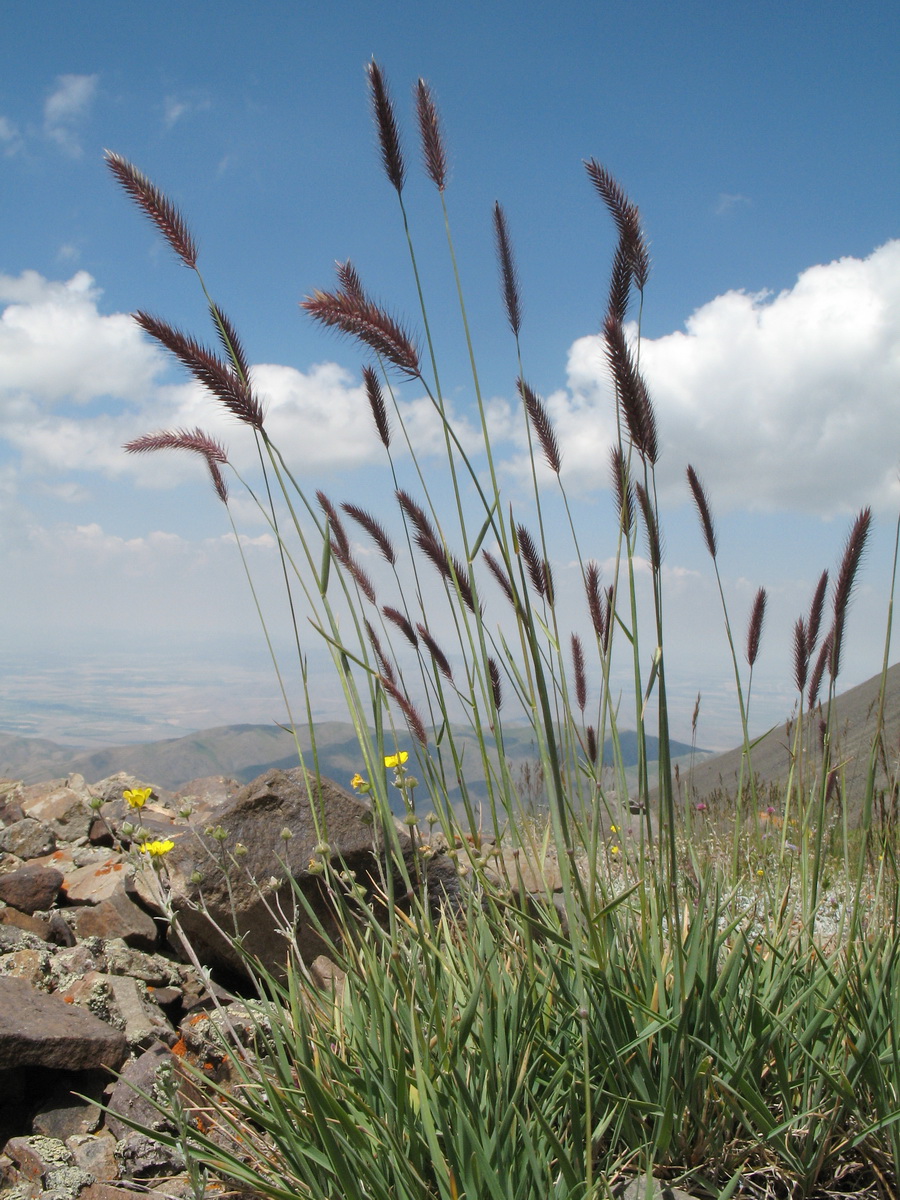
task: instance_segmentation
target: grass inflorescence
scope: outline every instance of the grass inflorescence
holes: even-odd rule
[[[755,778],[748,721],[753,669],[764,633],[767,591],[757,590],[740,655],[726,603],[712,502],[692,465],[686,475],[721,596],[745,747],[737,794],[698,796],[669,753],[663,573],[665,542],[655,474],[663,443],[640,359],[640,318],[651,269],[640,212],[608,170],[592,158],[584,166],[617,232],[601,334],[615,397],[617,438],[609,456],[616,530],[610,545],[583,547],[568,510],[562,455],[550,408],[524,379],[524,313],[509,221],[499,203],[492,212],[500,282],[531,465],[532,501],[510,503],[498,485],[447,203],[448,153],[436,101],[424,80],[414,90],[422,163],[434,187],[458,295],[484,444],[476,453],[449,416],[404,190],[407,172],[400,129],[384,72],[373,61],[367,71],[383,170],[398,200],[422,334],[372,300],[351,262],[338,263],[336,291],[313,290],[300,307],[317,322],[352,339],[364,354],[363,390],[387,464],[382,501],[334,500],[297,479],[271,437],[240,338],[199,276],[196,246],[180,213],[134,166],[111,154],[109,168],[202,284],[220,353],[144,312],[136,318],[256,439],[260,484],[245,484],[276,539],[301,667],[306,636],[325,640],[359,741],[360,769],[379,844],[398,861],[377,898],[366,897],[326,855],[319,865],[342,934],[330,948],[346,979],[340,992],[323,994],[288,949],[285,976],[265,972],[242,945],[258,987],[260,1020],[253,1066],[231,1046],[235,1084],[194,1081],[196,1119],[179,1121],[177,1139],[190,1161],[255,1194],[276,1198],[579,1200],[610,1195],[627,1178],[656,1175],[705,1196],[895,1195],[900,1139],[900,939],[893,824],[878,817],[876,774],[885,760],[882,693],[859,820],[848,819],[832,711],[850,602],[872,522],[868,508],[853,523],[829,600],[827,571],[795,628],[791,671],[798,691],[788,782],[773,793]],[[403,426],[401,387],[426,396],[442,429],[451,499],[446,505]],[[231,519],[228,451],[200,429],[159,431],[131,441],[129,451],[189,450],[204,460]],[[583,624],[565,628],[552,564],[565,552],[581,571]],[[421,865],[443,845],[464,882],[456,905],[429,894]],[[528,720],[536,760],[516,771],[504,751],[504,727]],[[573,542],[563,550],[548,534],[548,510],[557,494]],[[415,857],[403,858],[390,788],[398,790]],[[378,571],[365,569],[350,534],[358,529],[377,554]],[[636,729],[637,765],[626,773],[620,733]],[[628,666],[634,692],[622,698],[610,683],[613,667]],[[638,605],[638,563],[649,565],[651,609]],[[472,786],[472,735],[483,787]]]

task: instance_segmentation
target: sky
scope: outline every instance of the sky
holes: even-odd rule
[[[402,127],[408,170],[406,200],[449,406],[477,462],[478,420],[439,201],[420,168],[410,93],[420,75],[434,88],[449,151],[448,210],[504,497],[530,521],[515,349],[499,298],[490,219],[495,200],[505,205],[522,283],[524,375],[545,399],[562,447],[563,476],[583,552],[609,569],[616,545],[607,456],[615,419],[599,336],[616,233],[582,166],[591,156],[605,164],[640,208],[654,263],[641,314],[641,361],[655,406],[661,448],[657,477],[665,550],[666,649],[674,735],[688,741],[696,694],[702,693],[698,743],[719,750],[739,740],[738,713],[718,591],[684,477],[688,462],[702,475],[717,519],[722,586],[739,642],[758,586],[769,593],[765,634],[752,682],[751,727],[758,733],[788,716],[795,701],[790,637],[823,568],[834,569],[855,513],[870,504],[876,517],[847,632],[840,685],[848,688],[881,667],[900,488],[900,168],[896,66],[900,28],[895,4],[650,2],[415,2],[116,3],[47,1],[4,11],[5,66],[0,91],[0,731],[92,744],[170,736],[223,723],[285,719],[228,517],[192,455],[126,456],[122,443],[155,429],[200,425],[227,443],[230,462],[253,478],[253,440],[139,330],[128,314],[143,308],[208,341],[206,306],[197,282],[114,183],[102,159],[106,147],[134,162],[181,208],[197,238],[205,284],[240,332],[273,436],[306,488],[371,508],[399,535],[389,471],[360,386],[361,350],[319,328],[297,305],[310,292],[334,286],[334,261],[351,259],[372,295],[418,330],[416,295],[395,195],[381,170],[364,71],[373,56],[386,72]],[[272,538],[247,498],[232,505],[279,653],[290,653]],[[541,476],[563,623],[587,634],[587,616],[554,480]],[[439,432],[420,387],[403,385],[398,408],[440,504],[450,502]],[[315,716],[340,719],[342,705],[323,649],[304,626]],[[361,534],[357,547],[381,590],[391,583]]]

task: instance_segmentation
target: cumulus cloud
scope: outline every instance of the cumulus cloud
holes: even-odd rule
[[[90,464],[90,470],[110,476],[132,475],[136,481],[162,488],[196,477],[196,466],[186,455],[164,454],[130,457],[122,449],[124,441],[163,428],[202,427],[225,442],[233,463],[242,471],[252,469],[258,458],[253,438],[195,381],[171,383],[169,358],[144,335],[128,314],[100,312],[101,291],[83,270],[65,282],[50,281],[32,270],[17,276],[0,275],[0,434],[17,453],[20,473],[58,478],[62,472]],[[253,384],[265,404],[267,429],[294,469],[307,473],[355,468],[384,460],[360,378],[327,361],[302,370],[274,363],[253,367]],[[443,436],[438,416],[425,396],[400,401],[403,422],[417,451],[425,455],[442,450]],[[477,447],[478,433],[464,418],[458,424],[460,438],[469,450]],[[396,453],[405,454],[405,442],[397,437]]]
[[[54,91],[44,101],[44,131],[46,136],[57,144],[63,151],[73,157],[79,157],[82,151],[78,133],[81,124],[87,115],[96,92],[99,78],[96,74],[88,75],[65,74],[57,77]]]
[[[682,495],[685,464],[692,463],[702,475],[717,506],[752,510],[799,510],[827,517],[869,503],[881,508],[895,508],[899,499],[900,438],[892,437],[900,422],[900,241],[891,241],[864,259],[846,258],[804,270],[793,287],[778,294],[729,291],[695,311],[682,331],[641,342],[641,362],[654,399],[662,451],[657,474],[664,489]],[[564,470],[572,486],[590,489],[605,481],[608,448],[616,434],[610,389],[601,339],[587,336],[572,344],[568,365],[568,391],[555,393],[548,401],[563,446]]]

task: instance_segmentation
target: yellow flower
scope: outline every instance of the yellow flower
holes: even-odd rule
[[[358,789],[366,782],[360,774],[356,773],[351,780],[351,788]]]
[[[407,762],[409,757],[408,752],[402,751],[394,755],[384,757],[384,766],[387,768],[395,768]]]
[[[127,790],[123,791],[123,797],[130,807],[138,809],[142,808],[151,795],[152,791],[151,787],[142,788]]]
[[[141,852],[149,854],[153,858],[159,858],[170,852],[174,847],[175,843],[168,839],[164,841],[151,841],[145,842],[140,846]]]
[[[618,855],[620,851],[619,845],[612,845],[610,852],[614,855]]]
[[[764,876],[765,872],[763,868],[758,868],[757,871],[757,876],[761,877]]]
[[[618,829],[616,825],[612,824],[610,827],[610,831],[613,833],[617,833]]]

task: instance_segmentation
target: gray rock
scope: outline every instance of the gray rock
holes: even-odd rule
[[[12,1066],[39,1066],[73,1070],[83,1070],[101,1067],[120,1068],[126,1056],[127,1046],[124,1035],[76,1006],[67,1004],[60,998],[40,993],[21,979],[0,976],[0,1069]]]
[[[174,1125],[147,1097],[165,1104],[166,1093],[163,1084],[164,1075],[173,1073],[177,1066],[177,1059],[164,1044],[157,1043],[125,1067],[116,1083],[109,1101],[106,1126],[116,1139],[125,1139],[131,1127],[119,1118],[124,1117],[145,1129],[172,1132]]]
[[[34,859],[53,852],[56,846],[56,837],[51,828],[40,821],[27,816],[0,830],[0,850],[14,855],[23,860]]]

